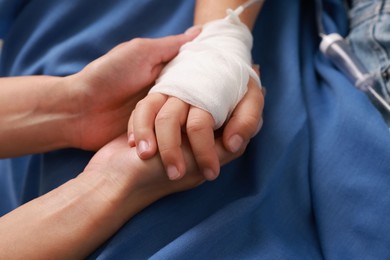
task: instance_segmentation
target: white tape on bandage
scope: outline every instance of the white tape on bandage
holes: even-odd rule
[[[229,15],[224,19],[213,21],[204,25],[201,34],[194,40],[182,46],[178,55],[166,66],[157,80],[155,85],[150,91],[151,94],[156,92],[176,97],[187,103],[205,110],[209,112],[213,117],[215,121],[215,129],[221,127],[246,92],[249,79],[251,76],[257,81],[259,86],[261,86],[259,77],[252,68],[251,61],[251,50],[253,42],[252,34],[233,11],[228,11]]]

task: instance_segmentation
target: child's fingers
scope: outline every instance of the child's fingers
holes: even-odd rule
[[[158,114],[155,121],[155,129],[160,155],[168,176],[172,180],[180,179],[184,175],[186,168],[183,153],[181,149],[182,139],[181,128],[186,122],[189,105],[179,99],[174,97],[170,97],[161,109]]]
[[[243,98],[236,107],[231,117],[228,121],[224,129],[223,134],[223,141],[225,148],[231,152],[235,153],[240,150],[242,150],[242,146],[248,143],[251,138],[257,133],[260,128],[262,124],[262,114],[264,103],[264,97],[260,88],[256,85],[255,81],[251,79],[249,83],[247,92]]]
[[[203,110],[196,107],[191,106],[188,114],[186,131],[188,136],[195,159],[199,167],[207,180],[214,180],[218,176],[220,168],[219,160],[215,149],[214,132],[213,128],[215,123],[213,117],[207,112]]]
[[[157,114],[166,101],[168,96],[158,93],[153,94],[148,94],[145,98],[138,102],[136,107],[133,113],[132,123],[133,123],[132,129],[134,136],[134,141],[136,145],[138,155],[142,159],[148,159],[156,153],[157,149],[157,145],[156,138],[154,132],[154,122]]]

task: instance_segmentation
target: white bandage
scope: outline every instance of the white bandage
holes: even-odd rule
[[[179,53],[164,69],[151,90],[150,93],[156,92],[176,97],[187,103],[205,110],[209,112],[213,117],[215,121],[215,129],[220,128],[247,91],[247,86],[250,76],[256,80],[259,86],[261,86],[259,77],[252,68],[251,61],[251,50],[253,42],[252,34],[249,30],[240,20],[234,12],[229,11],[229,15],[224,19],[213,21],[204,25],[201,34],[194,40],[182,46]]]

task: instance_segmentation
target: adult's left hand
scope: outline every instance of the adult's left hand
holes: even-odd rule
[[[137,102],[145,95],[166,63],[176,55],[182,45],[196,37],[201,29],[193,29],[184,34],[157,39],[136,39],[120,44],[105,55],[87,65],[81,72],[67,77],[68,84],[72,91],[72,95],[76,97],[78,105],[74,121],[71,138],[72,146],[88,150],[96,150],[117,136],[126,131],[128,119]]]

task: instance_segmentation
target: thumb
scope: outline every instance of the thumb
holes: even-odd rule
[[[199,35],[201,31],[201,27],[195,26],[188,29],[185,33],[177,35],[164,37],[158,39],[154,39],[150,41],[151,47],[150,45],[152,51],[151,55],[154,59],[154,64],[158,65],[158,64],[167,62],[174,58],[178,53],[182,45],[194,39]]]
[[[257,84],[256,81],[251,78],[248,84],[248,90],[242,99],[235,108],[223,131],[223,143],[227,150],[234,153],[239,152],[260,129],[263,123],[262,116],[264,104],[264,94]],[[255,71],[259,74],[258,68],[254,67]]]

